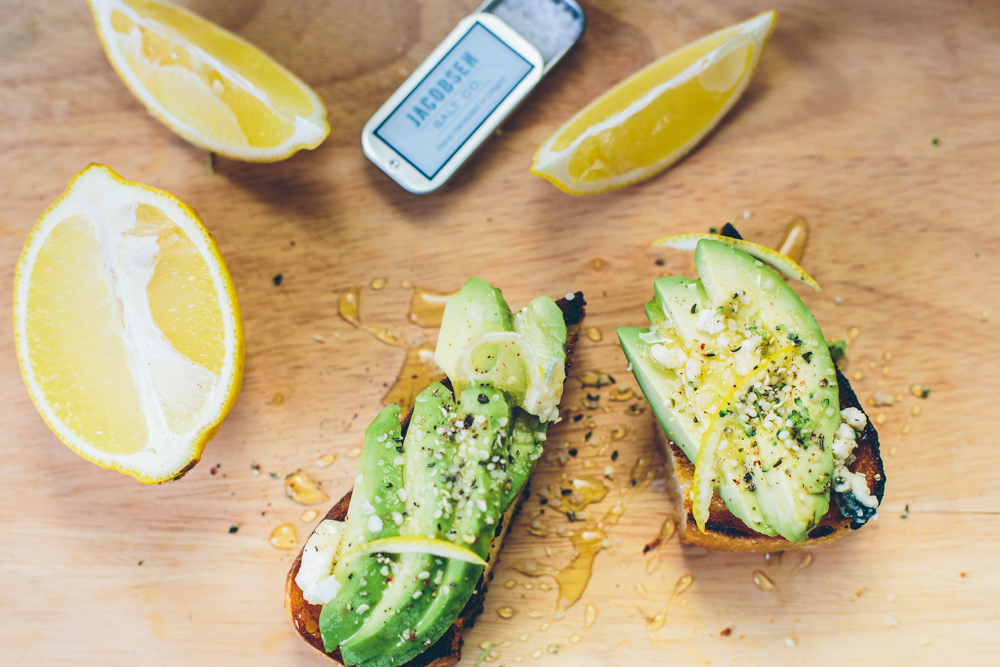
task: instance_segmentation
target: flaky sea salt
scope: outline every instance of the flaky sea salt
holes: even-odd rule
[[[572,6],[560,0],[502,0],[489,6],[486,11],[496,15],[535,46],[540,52],[546,64],[575,42],[582,32],[583,26],[579,12]]]

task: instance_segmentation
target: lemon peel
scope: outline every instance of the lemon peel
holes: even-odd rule
[[[665,247],[679,250],[694,251],[699,240],[711,240],[720,242],[739,249],[758,260],[767,263],[781,274],[788,278],[807,285],[817,292],[821,291],[820,285],[800,266],[792,259],[772,249],[762,245],[740,239],[735,239],[724,235],[705,233],[693,233],[664,237],[653,242],[652,246]]]

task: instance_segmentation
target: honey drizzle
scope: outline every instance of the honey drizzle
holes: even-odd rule
[[[364,331],[386,344],[397,347],[405,347],[405,341],[399,333],[382,326],[361,323],[359,313],[360,291],[357,287],[341,291],[338,306],[338,313],[343,320]]]
[[[671,595],[663,609],[652,618],[647,626],[647,630],[654,631],[661,629],[665,623],[667,614],[670,608],[677,598],[692,585],[694,578],[692,574],[683,574],[677,581]]]
[[[559,589],[556,608],[557,612],[562,611],[579,601],[588,584],[592,574],[594,558],[603,549],[609,546],[605,527],[617,524],[626,509],[626,500],[630,494],[651,482],[655,474],[655,469],[651,462],[639,456],[630,470],[629,481],[625,487],[618,486],[619,495],[614,504],[596,524],[590,524],[577,531],[565,531],[561,534],[569,537],[574,548],[572,559],[562,570],[547,564],[530,561],[514,564],[513,569],[530,577],[548,576],[555,580]]]
[[[269,538],[269,543],[276,548],[286,550],[293,550],[297,548],[299,544],[294,525],[291,523],[283,523],[274,528]]]
[[[800,263],[808,237],[808,222],[801,216],[795,216],[788,224],[785,230],[783,238],[779,246],[778,252],[788,257],[797,263]]]
[[[439,327],[442,321],[446,303],[453,294],[438,292],[416,287],[412,295],[408,316],[409,321],[426,328]]]
[[[433,360],[434,349],[426,344],[417,348],[411,348],[407,350],[406,357],[394,383],[388,390],[382,399],[384,406],[394,402],[399,404],[403,414],[407,414],[414,405],[415,398],[421,391],[434,382],[442,380],[445,376],[437,367]]]

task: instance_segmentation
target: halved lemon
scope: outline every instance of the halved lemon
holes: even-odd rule
[[[771,10],[745,22],[718,31],[668,55],[633,75],[602,95],[568,121],[536,153],[531,171],[570,194],[596,194],[648,179],[673,164],[693,148],[713,129],[740,97],[750,80],[766,42],[775,25],[776,13]]]
[[[107,167],[92,165],[73,178],[66,192],[45,212],[30,234],[16,268],[14,303],[15,340],[21,372],[33,402],[52,431],[75,452],[98,465],[121,471],[149,484],[177,478],[194,466],[238,396],[244,368],[244,345],[242,321],[234,286],[217,246],[193,209],[163,191],[126,181]]]
[[[269,162],[286,159],[299,150],[316,148],[329,134],[326,109],[314,91],[257,47],[186,9],[160,0],[88,0],[108,59],[124,83],[155,117],[189,142],[223,156],[244,161]]]

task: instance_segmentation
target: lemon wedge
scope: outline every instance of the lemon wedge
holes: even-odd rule
[[[487,562],[471,550],[445,540],[413,536],[396,536],[366,542],[342,554],[339,560],[341,562],[361,556],[377,553],[393,553],[398,554],[409,553],[424,554],[485,566]]]
[[[15,345],[22,374],[35,406],[54,433],[75,452],[98,465],[121,471],[149,484],[177,478],[194,466],[238,396],[244,368],[243,326],[234,286],[217,246],[194,211],[169,194],[144,185],[128,182],[106,167],[92,164],[73,179],[65,193],[45,212],[30,234],[16,268],[14,303]]]
[[[645,180],[670,166],[692,149],[713,129],[740,97],[749,82],[776,21],[776,12],[770,11],[744,22],[713,33],[664,57],[623,81],[584,108],[559,129],[536,153],[531,171],[570,194],[579,195],[600,193]]]
[[[157,0],[89,0],[97,30],[108,59],[124,83],[148,110],[175,132],[193,144],[232,159],[269,163],[287,158],[299,150],[316,148],[329,133],[326,109],[314,91],[255,46],[182,7]]]
[[[736,239],[722,235],[706,233],[693,233],[666,237],[654,241],[651,245],[681,250],[695,250],[699,240],[706,239],[717,241],[739,249],[758,260],[768,264],[787,278],[797,281],[809,286],[817,292],[821,291],[820,285],[793,260],[785,255],[765,246],[740,239]]]

